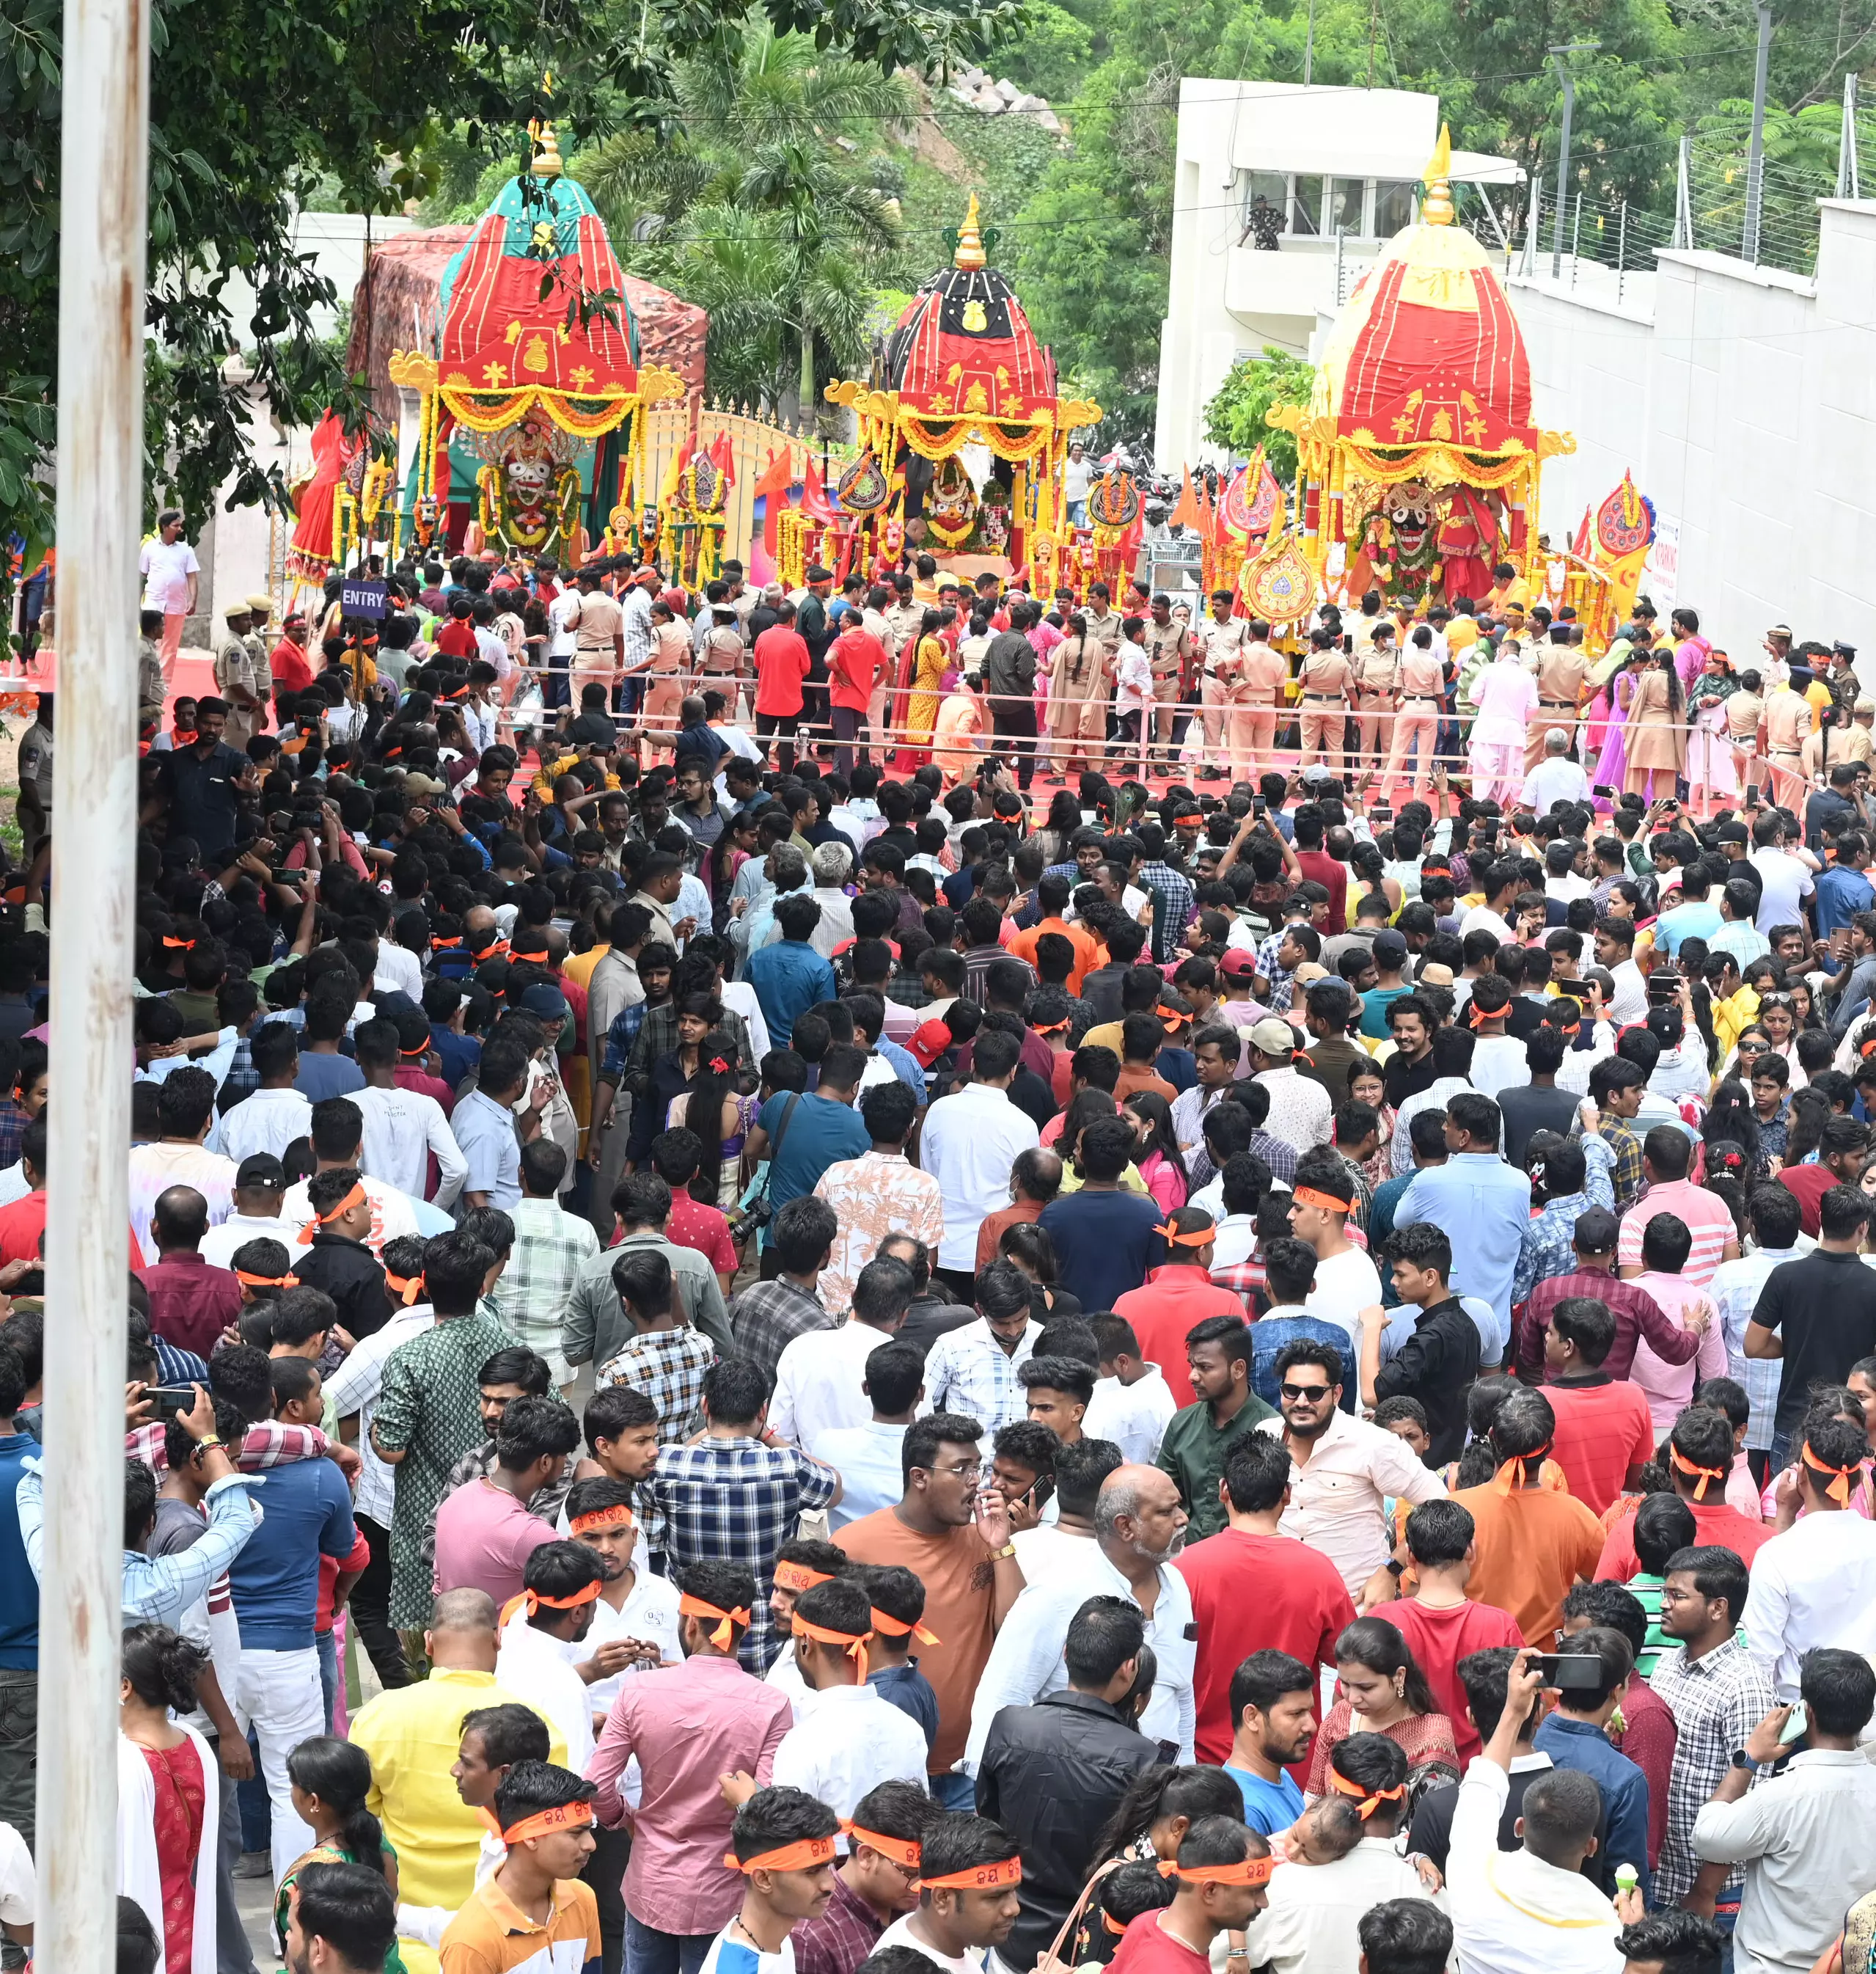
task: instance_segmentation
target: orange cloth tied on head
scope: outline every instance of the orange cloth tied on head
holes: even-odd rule
[[[1352,1211],[1353,1200],[1344,1200],[1303,1185],[1294,1189],[1292,1196],[1294,1202],[1314,1207],[1322,1211],[1347,1214]]]
[[[773,1580],[778,1586],[799,1595],[821,1583],[835,1580],[830,1574],[817,1571],[806,1565],[784,1559],[778,1562],[774,1568]]]
[[[1855,1465],[1842,1468],[1826,1464],[1814,1454],[1807,1441],[1801,1448],[1801,1457],[1805,1464],[1817,1473],[1835,1476],[1823,1491],[1841,1507],[1848,1506],[1855,1477],[1859,1469]]]
[[[357,1205],[365,1202],[368,1197],[360,1181],[346,1195],[326,1212],[319,1215],[296,1235],[296,1244],[308,1244],[313,1241],[319,1228],[329,1224]]]
[[[1183,1866],[1174,1861],[1161,1861],[1157,1867],[1161,1877],[1177,1878],[1184,1883],[1197,1884],[1209,1883],[1236,1886],[1259,1886],[1267,1884],[1275,1872],[1276,1860],[1267,1854],[1260,1858],[1247,1858],[1235,1864],[1202,1866]]]
[[[1698,1466],[1670,1444],[1671,1463],[1677,1471],[1686,1475],[1700,1477],[1694,1490],[1694,1499],[1704,1501],[1708,1485],[1717,1482],[1723,1488],[1727,1477],[1727,1469]]]
[[[1191,1232],[1180,1233],[1172,1221],[1157,1225],[1153,1231],[1167,1241],[1168,1244],[1196,1248],[1211,1244],[1215,1238],[1216,1228],[1210,1227]]]
[[[1547,1443],[1528,1454],[1509,1458],[1497,1469],[1493,1484],[1501,1495],[1508,1495],[1516,1487],[1523,1486],[1529,1474],[1539,1472],[1553,1449]]]
[[[728,1651],[733,1644],[735,1627],[748,1628],[751,1619],[748,1607],[735,1607],[727,1611],[686,1592],[680,1594],[679,1615],[720,1620],[711,1634],[712,1642],[719,1651]]]
[[[915,1871],[920,1862],[922,1848],[919,1840],[898,1838],[874,1832],[850,1822],[843,1823],[841,1828],[856,1844],[863,1844],[902,1867]]]
[[[414,1304],[422,1294],[424,1285],[424,1277],[421,1274],[408,1277],[400,1276],[387,1269],[385,1274],[387,1286],[407,1307]]]
[[[1344,1776],[1331,1765],[1327,1772],[1329,1784],[1336,1792],[1357,1802],[1360,1818],[1364,1822],[1370,1819],[1383,1802],[1403,1802],[1406,1792],[1405,1784],[1373,1792]]]
[[[196,942],[192,939],[183,939],[165,935],[162,939],[162,945],[166,949],[172,949],[192,950]]]
[[[857,1683],[863,1686],[866,1683],[868,1662],[867,1645],[874,1635],[871,1629],[859,1634],[846,1633],[807,1622],[797,1612],[792,1617],[792,1635],[796,1638],[806,1638],[841,1646],[846,1654],[855,1660],[857,1669]]]
[[[1177,828],[1203,826],[1205,818],[1201,813],[1188,813],[1177,815],[1174,818],[1174,826]]]
[[[1023,1874],[1020,1855],[1014,1855],[1005,1860],[940,1876],[924,1877],[914,1881],[910,1889],[915,1891],[940,1888],[969,1890],[999,1888],[1021,1883]]]
[[[637,1527],[632,1509],[623,1503],[573,1516],[569,1520],[569,1534],[575,1538],[589,1533],[611,1529]]]
[[[871,1621],[876,1631],[891,1637],[915,1636],[922,1643],[935,1647],[942,1641],[920,1622],[905,1623],[876,1608],[871,1609]]]
[[[277,1277],[267,1277],[237,1269],[234,1272],[240,1283],[249,1287],[264,1287],[290,1288],[299,1285],[299,1277],[290,1272]]]
[[[723,1862],[728,1868],[748,1874],[760,1869],[781,1871],[795,1871],[814,1868],[833,1861],[836,1849],[834,1836],[801,1839],[793,1844],[745,1860],[738,1858],[733,1851],[725,1854]]]
[[[478,1817],[489,1831],[508,1845],[512,1846],[532,1838],[550,1834],[558,1830],[586,1828],[594,1821],[591,1802],[576,1802],[534,1813],[504,1830],[496,1817],[486,1808],[478,1810]]]
[[[601,1585],[597,1578],[580,1590],[564,1598],[547,1596],[535,1591],[525,1589],[503,1605],[498,1620],[498,1628],[505,1626],[518,1609],[530,1620],[541,1608],[563,1611],[577,1609],[598,1599]]]

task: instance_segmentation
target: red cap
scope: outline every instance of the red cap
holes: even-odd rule
[[[948,1025],[941,1020],[930,1019],[920,1025],[905,1044],[909,1051],[922,1068],[929,1068],[952,1044],[952,1037]]]
[[[1233,948],[1226,950],[1217,962],[1220,972],[1233,979],[1246,978],[1254,976],[1256,971],[1256,954],[1246,949]]]

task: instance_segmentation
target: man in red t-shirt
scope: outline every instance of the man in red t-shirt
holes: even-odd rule
[[[868,736],[868,716],[874,687],[888,675],[889,661],[881,641],[864,626],[856,611],[845,615],[845,627],[827,651],[830,720],[836,741],[833,759],[837,772],[843,777],[850,776],[853,762],[853,742],[857,739],[863,749]]]
[[[1234,1291],[1212,1284],[1208,1272],[1213,1247],[1177,1243],[1169,1244],[1165,1261],[1150,1272],[1142,1286],[1116,1297],[1112,1313],[1129,1322],[1140,1344],[1143,1360],[1161,1366],[1177,1395],[1186,1377],[1186,1337],[1193,1326],[1210,1317],[1222,1315],[1243,1318],[1244,1300]]]
[[[1321,929],[1324,936],[1337,936],[1346,932],[1347,869],[1339,861],[1327,854],[1324,848],[1324,825],[1321,809],[1314,803],[1304,803],[1295,812],[1292,818],[1297,865],[1301,877],[1322,884],[1329,893],[1329,916]]]
[[[282,637],[270,653],[270,671],[277,703],[283,696],[298,694],[312,687],[313,674],[306,648],[309,632],[304,613],[293,612],[283,620]]]
[[[1838,1185],[1857,1186],[1867,1157],[1867,1129],[1849,1117],[1833,1117],[1823,1126],[1816,1163],[1793,1166],[1779,1172],[1779,1181],[1799,1200],[1802,1231],[1814,1240],[1819,1235],[1819,1204],[1824,1193]]]
[[[1111,1963],[1115,1974],[1207,1974],[1213,1942],[1220,1933],[1241,1931],[1268,1904],[1266,1886],[1274,1867],[1267,1838],[1242,1824],[1215,1815],[1197,1819],[1179,1843],[1177,1862],[1170,1874],[1176,1890],[1170,1907],[1142,1913],[1129,1924]]]
[[[1779,1531],[1772,1525],[1747,1518],[1725,1501],[1724,1490],[1733,1458],[1732,1428],[1725,1415],[1708,1407],[1691,1405],[1679,1415],[1669,1440],[1669,1479],[1695,1518],[1694,1546],[1721,1546],[1733,1549],[1750,1568],[1758,1549]],[[1605,1541],[1595,1573],[1597,1579],[1612,1578],[1625,1583],[1641,1572],[1634,1544],[1635,1510],[1632,1508],[1616,1523]]]
[[[1524,1642],[1517,1623],[1503,1609],[1466,1598],[1474,1556],[1475,1519],[1464,1506],[1449,1499],[1422,1502],[1407,1517],[1405,1535],[1418,1580],[1415,1595],[1379,1606],[1373,1614],[1396,1626],[1450,1721],[1462,1766],[1482,1752],[1483,1742],[1467,1710],[1466,1694],[1456,1669],[1460,1661],[1475,1651],[1502,1646],[1519,1648]]]
[[[1603,1367],[1616,1337],[1616,1318],[1606,1303],[1587,1296],[1560,1301],[1550,1312],[1543,1340],[1547,1381],[1544,1389],[1557,1420],[1551,1455],[1562,1469],[1571,1494],[1601,1516],[1622,1491],[1637,1486],[1639,1468],[1654,1457],[1655,1434],[1647,1398],[1638,1385],[1612,1379]]]
[[[1187,1582],[1199,1634],[1193,1676],[1197,1757],[1202,1762],[1222,1766],[1230,1756],[1236,1726],[1229,1703],[1232,1677],[1242,1661],[1257,1649],[1273,1648],[1312,1667],[1334,1665],[1335,1639],[1357,1615],[1340,1573],[1321,1553],[1277,1530],[1290,1499],[1291,1457],[1282,1440],[1252,1431],[1235,1443],[1226,1461],[1222,1496],[1229,1526],[1187,1547],[1174,1561]]]
[[[472,617],[473,600],[467,591],[459,591],[450,600],[450,621],[439,629],[434,648],[440,654],[468,661],[477,657],[478,649]]]
[[[757,734],[762,740],[778,733],[782,737],[777,750],[778,764],[784,772],[792,770],[794,761],[794,739],[804,703],[803,685],[812,664],[808,645],[796,628],[796,606],[785,599],[775,605],[776,622],[757,636],[752,651],[758,680],[755,704]]]

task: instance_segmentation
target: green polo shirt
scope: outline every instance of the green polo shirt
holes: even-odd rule
[[[1226,1460],[1233,1444],[1259,1423],[1278,1415],[1253,1392],[1247,1392],[1243,1406],[1222,1430],[1213,1423],[1210,1402],[1201,1400],[1178,1411],[1164,1432],[1157,1464],[1174,1480],[1190,1520],[1185,1537],[1188,1543],[1219,1532],[1226,1526],[1226,1516],[1218,1495]]]

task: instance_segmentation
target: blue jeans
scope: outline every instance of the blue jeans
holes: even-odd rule
[[[697,1974],[715,1934],[682,1936],[660,1931],[644,1925],[627,1909],[625,1917],[625,1964],[627,1974]]]
[[[1791,1462],[1801,1437],[1801,1430],[1775,1431],[1769,1455],[1768,1471],[1770,1477],[1775,1477]]]
[[[339,1675],[334,1630],[315,1633],[315,1643],[319,1660],[322,1692],[326,1733],[332,1733]]]
[[[947,1811],[965,1813],[975,1812],[974,1779],[967,1776],[954,1772],[928,1775],[928,1783],[934,1799]]]

